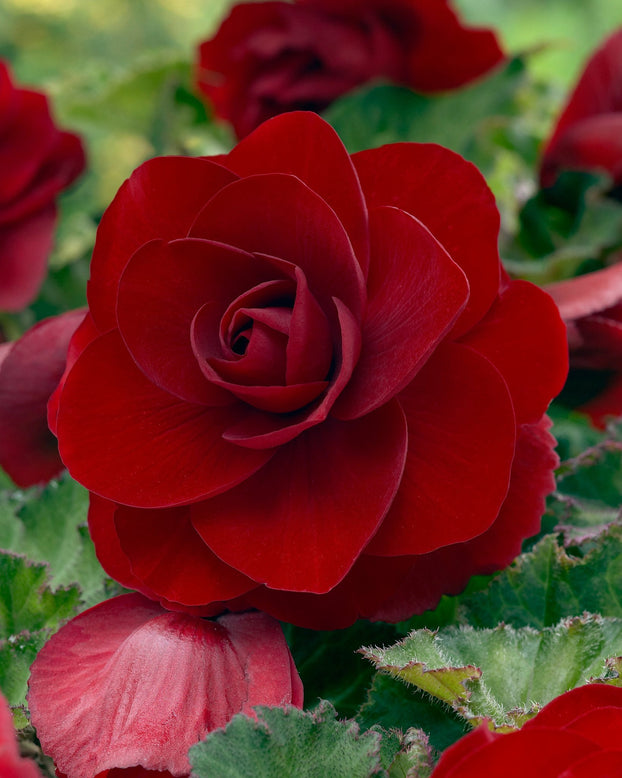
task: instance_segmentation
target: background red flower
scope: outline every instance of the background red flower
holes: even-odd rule
[[[224,158],[160,158],[146,163],[125,183],[101,222],[89,281],[90,333],[62,385],[56,423],[61,455],[73,476],[93,492],[89,524],[103,566],[120,581],[172,607],[199,608],[204,614],[252,606],[304,626],[341,627],[360,617],[399,619],[434,604],[443,592],[458,591],[473,573],[500,569],[519,551],[521,539],[536,532],[556,461],[544,411],[563,383],[567,367],[566,333],[552,300],[536,286],[502,276],[497,249],[498,214],[491,194],[477,170],[455,154],[435,145],[400,144],[349,156],[333,130],[313,113],[291,113],[269,121]]]
[[[493,31],[464,27],[447,0],[358,0],[299,0],[293,3],[279,2],[244,3],[234,6],[214,37],[200,44],[197,79],[199,88],[212,104],[216,114],[232,123],[238,137],[243,137],[265,120],[282,112],[299,109],[321,111],[340,95],[374,78],[383,78],[427,93],[456,88],[482,75],[499,63],[503,56]]]
[[[0,181],[0,310],[16,311],[26,306],[34,299],[45,276],[56,220],[55,198],[83,171],[85,163],[84,151],[80,139],[75,135],[57,128],[51,116],[47,98],[42,93],[18,87],[13,82],[6,64],[0,60],[0,169],[2,173]]]

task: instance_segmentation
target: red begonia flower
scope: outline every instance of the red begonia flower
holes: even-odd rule
[[[253,705],[302,705],[302,686],[279,623],[259,612],[225,615],[213,622],[186,614],[168,612],[139,594],[129,594],[102,603],[76,617],[51,638],[38,655],[32,667],[28,697],[32,720],[43,748],[66,778],[126,775],[138,777],[145,774],[189,776],[190,768],[187,750],[212,730],[224,726],[236,712],[253,715]]]
[[[497,249],[498,212],[479,171],[454,153],[434,145],[398,144],[349,156],[333,130],[314,113],[290,113],[268,121],[227,155],[213,159],[159,158],[143,164],[123,186],[100,223],[89,285],[90,314],[74,338],[67,372],[49,410],[69,472],[93,492],[89,522],[100,560],[111,576],[170,607],[208,614],[255,607],[301,625],[327,629],[348,625],[358,617],[400,619],[434,604],[444,592],[460,590],[471,575],[504,567],[519,550],[522,539],[536,532],[556,462],[544,412],[563,384],[567,369],[565,330],[553,301],[536,286],[502,276]]]
[[[563,170],[602,171],[609,173],[616,185],[622,184],[622,28],[608,38],[592,56],[560,116],[552,134],[545,147],[542,159],[540,176],[542,185],[546,187],[553,185],[559,172]]]
[[[217,115],[231,122],[238,136],[243,138],[265,120],[280,113],[293,110],[321,111],[342,94],[374,78],[385,78],[423,92],[436,92],[456,88],[483,75],[504,58],[493,31],[464,27],[447,0],[301,0],[293,3],[277,1],[235,5],[213,38],[202,43],[199,49],[196,78],[199,89],[210,101]]]
[[[0,345],[0,465],[11,477],[18,486],[24,487],[47,482],[62,471],[63,464],[58,453],[57,441],[47,426],[47,404],[64,371],[68,347],[71,337],[85,314],[84,310],[77,310],[47,319],[34,326],[17,341]]]
[[[0,775],[4,778],[41,778],[41,774],[35,765],[31,760],[20,757],[12,715],[4,697],[0,693]]]
[[[0,60],[0,209],[0,310],[16,311],[26,306],[34,299],[45,276],[47,261],[51,248],[56,219],[55,199],[83,170],[85,163],[84,151],[80,139],[75,135],[61,130],[53,123],[47,98],[41,93],[17,87],[13,84],[7,65]]]
[[[545,288],[557,303],[562,319],[566,322],[571,367],[566,388],[561,399],[589,415],[596,426],[604,428],[609,417],[622,415],[622,264],[618,262],[610,267],[549,285]]]
[[[431,778],[497,778],[502,775],[506,778],[523,778],[527,775],[548,778],[616,778],[622,774],[622,750],[619,745],[622,732],[622,689],[601,684],[590,684],[572,690],[556,698],[545,707],[519,731],[508,734],[492,733],[484,723],[444,752]]]

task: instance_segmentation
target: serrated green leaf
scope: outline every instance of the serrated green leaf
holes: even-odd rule
[[[25,632],[12,636],[7,640],[0,640],[0,689],[11,706],[25,708],[25,697],[31,664],[47,639],[47,632],[41,631],[33,634]],[[23,711],[18,721],[22,724],[24,716]]]
[[[88,507],[88,492],[66,475],[59,481],[53,481],[42,490],[34,489],[23,491],[3,492],[0,496],[0,547],[25,556],[34,562],[45,563],[49,566],[50,586],[57,587],[77,584],[81,591],[82,607],[89,607],[118,592],[118,587],[110,582],[96,558],[92,542],[85,527]]]
[[[539,631],[527,627],[518,629],[502,624],[494,629],[476,629],[472,627],[448,627],[433,633],[428,630],[416,630],[398,644],[384,649],[368,648],[362,651],[379,670],[434,696],[447,703],[470,724],[475,725],[488,717],[498,729],[508,730],[520,725],[556,696],[591,679],[607,678],[609,670],[605,660],[622,655],[622,620],[587,615],[582,617],[569,619]]]
[[[380,757],[380,733],[376,731],[360,732],[354,721],[336,721],[336,712],[329,703],[324,702],[313,712],[304,712],[295,708],[269,708],[261,706],[256,708],[257,720],[239,714],[233,718],[224,730],[217,730],[209,734],[205,740],[190,749],[189,757],[195,778],[284,778],[315,778],[320,775],[335,778],[365,778],[387,774],[382,767]]]

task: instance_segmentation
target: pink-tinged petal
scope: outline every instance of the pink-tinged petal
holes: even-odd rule
[[[424,226],[409,214],[395,208],[385,207],[370,211],[371,270],[368,282],[368,307],[362,330],[362,348],[359,360],[349,383],[335,405],[334,414],[343,419],[356,418],[385,403],[411,381],[449,330],[469,299],[469,289],[465,274]]]
[[[374,619],[395,622],[436,607],[442,594],[459,594],[473,575],[493,573],[507,566],[520,552],[523,540],[537,533],[544,510],[546,497],[555,487],[553,471],[560,461],[554,451],[557,442],[548,431],[551,421],[545,416],[537,425],[522,425],[519,429],[509,491],[496,520],[486,532],[466,542],[439,549],[431,553],[412,558],[412,567],[402,583],[386,601],[369,616]]]
[[[568,355],[565,327],[553,302],[541,289],[525,281],[513,281],[501,294],[486,316],[462,341],[489,359],[499,371],[507,383],[512,399],[518,423],[534,423],[542,417],[550,402],[562,389],[568,373]]]
[[[252,255],[234,248],[204,240],[184,239],[168,243],[153,241],[144,245],[132,256],[119,282],[117,313],[120,332],[134,360],[150,381],[183,400],[212,406],[231,404],[231,395],[210,384],[202,373],[194,356],[191,341],[191,327],[193,319],[201,307],[209,301],[213,306],[218,321],[230,302],[247,289],[273,277],[277,271]]]
[[[138,507],[168,507],[190,502],[232,487],[242,481],[262,466],[271,456],[273,452],[244,450],[223,440],[222,433],[237,417],[234,406],[210,408],[183,402],[150,383],[133,362],[117,332],[113,331],[94,341],[83,351],[67,377],[61,394],[57,425],[61,457],[74,477],[92,491],[114,501]]]
[[[252,713],[251,704],[283,705],[300,700],[300,686],[279,624],[262,613],[232,614],[218,621],[206,621],[186,614],[170,613],[140,595],[132,594],[111,599],[79,615],[51,638],[38,655],[32,667],[28,700],[33,722],[44,749],[70,778],[91,778],[101,771],[141,766],[150,770],[167,770],[176,777],[189,775],[188,749],[210,731],[223,726],[238,712]]]
[[[223,242],[250,252],[268,254],[292,263],[304,272],[311,291],[325,312],[331,308],[330,301],[333,296],[339,297],[357,317],[361,317],[365,299],[364,279],[347,234],[332,208],[295,176],[280,174],[264,174],[239,180],[222,189],[201,211],[191,229],[190,236]]]
[[[618,778],[622,773],[622,750],[608,750],[594,753],[578,761],[561,774],[559,778],[596,778]],[[615,745],[616,740],[611,742]],[[619,737],[619,730],[617,734]]]
[[[329,420],[309,431],[279,451],[257,476],[211,500],[191,506],[193,525],[207,544],[219,557],[255,580],[272,588],[320,593],[329,591],[344,577],[381,522],[399,486],[406,454],[406,429],[404,417],[397,403],[391,403],[364,418],[346,423]]]
[[[20,757],[13,719],[9,708],[4,698],[0,694],[0,775],[4,778],[42,778],[40,773],[32,760]]]
[[[547,285],[546,290],[553,299],[558,307],[563,321],[570,322],[600,312],[617,304],[622,300],[622,262],[606,268],[563,281]]]
[[[591,419],[593,424],[599,429],[604,430],[608,422],[617,417],[622,416],[622,375],[614,375],[609,381],[604,389],[595,397],[582,405],[577,407],[577,410],[588,415]]]
[[[84,310],[71,312],[42,321],[29,330],[16,343],[6,344],[7,353],[0,364],[0,464],[18,486],[24,487],[46,482],[63,470],[63,464],[58,453],[57,440],[48,428],[46,406],[49,399],[63,373],[70,338],[84,316]]]
[[[349,236],[362,269],[366,274],[369,262],[369,256],[366,207],[360,184],[352,162],[340,139],[331,126],[313,112],[291,112],[269,120],[238,144],[221,163],[240,176],[270,173],[288,173],[296,176],[327,202],[336,213]]]
[[[622,112],[622,96],[619,85],[622,81],[622,30],[618,30],[606,40],[590,59],[555,127],[553,134],[544,150],[541,173],[542,186],[550,186],[554,181],[557,171],[557,155],[566,135],[573,126],[590,117]],[[608,139],[608,143],[617,143],[618,140],[614,132]]]
[[[431,232],[465,273],[470,285],[469,301],[454,327],[453,334],[456,337],[466,332],[487,312],[497,295],[500,278],[500,263],[497,245],[499,216],[492,193],[477,168],[455,153],[434,144],[420,144],[409,143],[390,145],[354,154],[353,159],[369,207],[394,206],[409,213],[421,221]]]
[[[592,683],[578,687],[555,698],[550,702],[538,713],[537,717],[526,722],[525,727],[530,728],[536,726],[555,728],[560,727],[564,728],[591,708],[606,706],[614,706],[622,709],[622,689],[602,683]]]
[[[47,419],[50,430],[54,435],[57,435],[57,425],[58,405],[60,400],[60,396],[66,377],[80,354],[88,344],[101,335],[95,326],[92,318],[88,312],[79,324],[70,340],[67,352],[65,370],[54,391],[50,396],[47,407]]]
[[[0,225],[0,277],[3,281],[0,285],[0,310],[11,311],[21,310],[34,300],[47,272],[47,261],[52,248],[54,230],[56,222],[56,209],[54,205],[49,205],[44,209],[13,224]]]
[[[426,553],[456,543],[467,541],[487,530],[496,518],[508,490],[515,449],[515,419],[511,400],[505,382],[489,361],[470,349],[456,344],[447,344],[437,351],[412,383],[398,396],[408,422],[408,456],[400,489],[381,528],[366,550],[370,554],[395,556]]]
[[[159,597],[188,606],[196,606],[235,598],[253,589],[257,584],[222,562],[203,542],[191,523],[189,507],[144,510],[117,505],[114,517],[114,523],[121,549],[130,562],[132,574],[150,590],[157,592]]]
[[[116,326],[115,311],[118,281],[130,257],[141,245],[157,238],[169,241],[185,237],[198,212],[215,193],[236,178],[234,174],[222,167],[205,159],[184,157],[158,157],[142,164],[123,185],[106,211],[100,223],[91,265],[91,276],[88,286],[88,296],[91,312],[100,330],[104,332]]]
[[[503,778],[524,778],[527,774],[539,778],[561,778],[564,770],[583,757],[594,752],[596,748],[590,741],[562,730],[555,730],[543,728],[535,728],[507,734],[498,734],[492,742],[484,746],[478,741],[474,752],[466,753],[466,746],[462,745],[459,762],[453,762],[452,746],[444,753],[433,773],[433,778],[478,778],[503,776]],[[467,740],[473,735],[466,735]]]
[[[223,434],[223,438],[243,447],[254,449],[263,449],[282,445],[292,440],[302,432],[324,421],[327,417],[336,399],[346,386],[358,359],[361,346],[361,336],[358,323],[352,314],[340,300],[333,300],[337,313],[340,337],[335,346],[335,364],[333,377],[323,396],[303,410],[284,416],[271,415],[249,408],[244,412],[240,412],[237,419]]]

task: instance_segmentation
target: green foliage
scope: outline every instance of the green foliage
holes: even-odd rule
[[[364,655],[381,671],[408,684],[446,704],[473,726],[488,718],[501,730],[510,730],[520,725],[556,696],[589,680],[607,678],[610,672],[605,660],[622,655],[622,620],[586,615],[565,620],[554,626],[538,631],[528,627],[518,629],[502,624],[493,629],[476,629],[472,627],[446,627],[435,633],[428,630],[413,631],[402,641],[388,648],[363,648]]]
[[[364,778],[387,775],[382,766],[380,745],[381,735],[376,731],[360,732],[356,723],[336,720],[336,714],[330,703],[322,703],[313,713],[307,713],[291,707],[287,709],[256,707],[257,721],[241,714],[234,717],[224,730],[217,730],[209,734],[205,740],[192,748],[188,754],[196,778],[246,778],[251,775],[255,778],[310,778],[321,775],[337,778]]]
[[[96,557],[93,545],[86,528],[88,501],[88,492],[66,475],[59,481],[53,481],[42,490],[8,491],[0,493],[0,548],[20,554],[35,562],[45,563],[49,566],[50,585],[55,588],[60,586],[77,585],[81,593],[81,607],[89,607],[116,593],[120,590],[108,580]]]

